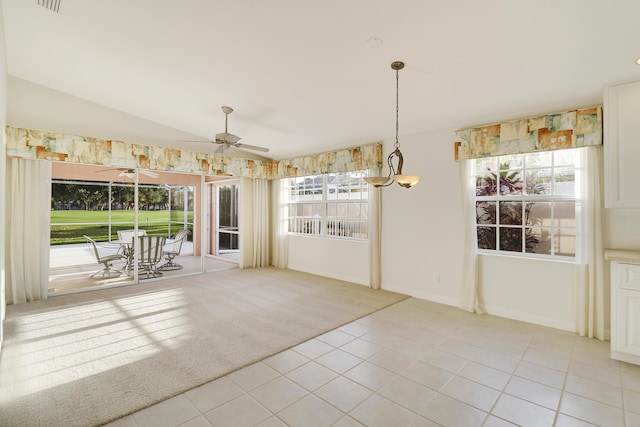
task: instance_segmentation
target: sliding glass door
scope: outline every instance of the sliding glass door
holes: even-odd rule
[[[199,273],[203,272],[203,261],[200,249],[200,216],[197,210],[201,206],[196,201],[196,188],[202,188],[202,177],[195,175],[141,172],[136,186],[135,170],[106,169],[76,165],[54,164],[52,184],[50,242],[50,263],[49,286],[50,293],[65,292],[80,289],[131,283],[136,281],[133,237],[136,228],[138,235],[157,236],[166,239],[167,244],[163,246],[153,277],[157,278]]]
[[[225,181],[218,181],[209,183],[208,196],[208,226],[209,230],[208,235],[208,255],[222,258],[227,261],[238,262],[240,254],[239,235],[239,181],[235,180],[227,180]]]

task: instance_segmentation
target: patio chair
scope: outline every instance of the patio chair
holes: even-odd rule
[[[163,255],[165,256],[166,262],[158,267],[158,270],[170,271],[171,270],[178,270],[184,268],[179,264],[174,261],[175,257],[180,254],[182,244],[189,234],[189,230],[181,230],[177,232],[172,242],[168,243],[165,247],[163,251]]]
[[[138,236],[138,247],[133,251],[136,251],[135,256],[138,262],[138,267],[140,274],[145,274],[147,278],[157,277],[163,275],[155,266],[162,260],[163,248],[166,242],[166,237],[162,236]]]
[[[88,236],[84,235],[83,237],[87,240],[87,242],[92,248],[94,252],[98,264],[103,264],[104,268],[101,270],[91,274],[90,277],[98,277],[105,278],[116,277],[124,274],[122,271],[112,268],[113,262],[119,260],[125,260],[128,258],[124,255],[119,253],[109,255],[101,256],[96,242]]]

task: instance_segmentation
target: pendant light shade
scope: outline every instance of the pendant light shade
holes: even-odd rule
[[[398,134],[399,128],[399,106],[398,102],[399,84],[399,70],[403,69],[405,65],[402,61],[396,61],[391,64],[391,68],[396,71],[396,128],[394,150],[388,157],[387,161],[389,169],[389,174],[385,177],[370,177],[364,178],[367,183],[375,187],[385,187],[390,185],[394,182],[405,188],[409,188],[417,184],[423,178],[419,175],[402,174],[403,160],[403,156],[399,148],[400,147]],[[397,166],[394,166],[394,161],[397,162]]]

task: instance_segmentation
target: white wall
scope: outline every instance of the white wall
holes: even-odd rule
[[[288,268],[291,269],[348,281],[369,286],[369,242],[363,241],[311,237],[305,236],[289,235],[289,253]]]
[[[3,336],[3,321],[5,317],[6,302],[5,289],[5,205],[6,159],[6,134],[4,130],[6,126],[7,107],[7,77],[6,50],[4,36],[4,32],[0,30],[0,352],[2,348]],[[0,22],[4,22],[2,14],[2,6],[0,3]]]
[[[571,331],[575,331],[576,309],[575,263],[570,262],[529,259],[491,255],[480,255],[479,260],[479,292],[481,306],[489,313],[504,317]]]
[[[382,287],[421,298],[452,305],[459,305],[461,274],[460,270],[463,238],[458,166],[453,157],[453,143],[456,137],[451,129],[403,136],[399,139],[404,159],[403,173],[423,175],[422,181],[413,188],[408,189],[395,185],[382,189]],[[385,141],[383,152],[386,157],[392,149],[392,141]]]
[[[458,163],[453,160],[453,143],[456,137],[452,129],[401,136],[400,140],[405,162],[403,172],[423,174],[423,180],[416,186],[408,190],[395,185],[382,189],[382,288],[410,295],[419,298],[455,306],[460,304],[463,233]],[[574,264],[565,262],[484,255],[479,257],[479,286],[482,307],[490,314],[567,330],[575,330],[575,295]],[[364,284],[368,284],[368,244],[334,239],[323,239],[301,236],[290,236],[289,255],[289,268]],[[384,156],[392,150],[393,141],[384,141]]]

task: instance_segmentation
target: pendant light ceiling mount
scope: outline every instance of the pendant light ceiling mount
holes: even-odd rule
[[[399,135],[398,137],[399,128],[398,124],[399,120],[399,105],[398,101],[399,85],[399,71],[405,67],[404,61],[395,61],[391,63],[391,68],[396,71],[396,128],[394,150],[388,157],[387,161],[389,169],[389,175],[386,177],[369,177],[365,178],[366,182],[375,187],[385,187],[390,185],[394,182],[405,188],[410,188],[419,182],[423,178],[419,175],[406,175],[402,173],[403,161],[403,156],[399,148]],[[397,167],[394,166],[394,162],[397,158]]]

